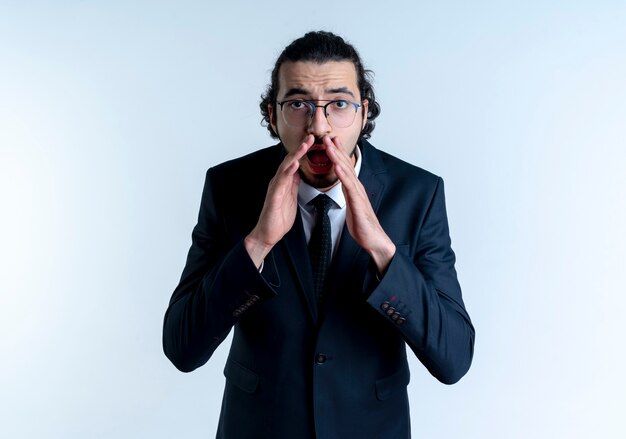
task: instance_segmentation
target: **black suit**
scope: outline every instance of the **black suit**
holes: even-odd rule
[[[261,275],[244,249],[243,240],[258,221],[268,184],[285,154],[280,144],[212,168],[207,173],[198,222],[181,281],[174,292],[165,317],[163,342],[166,354],[181,371],[192,371],[206,362],[234,325],[235,333],[224,373],[227,378],[217,438],[406,438],[410,436],[409,408],[406,387],[409,381],[406,343],[435,378],[445,383],[455,383],[469,370],[473,352],[474,330],[463,303],[454,267],[455,257],[450,245],[442,179],[378,150],[364,140],[361,146],[363,161],[359,177],[370,196],[370,201],[382,226],[398,249],[384,276],[379,281],[369,255],[357,245],[345,228],[332,264],[324,308],[319,310],[313,291],[310,264],[299,213],[293,227],[266,257]]]

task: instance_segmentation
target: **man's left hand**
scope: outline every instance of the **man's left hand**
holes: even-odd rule
[[[369,200],[366,190],[356,174],[352,159],[347,153],[343,151],[341,143],[338,137],[332,138],[325,136],[323,140],[326,147],[326,153],[333,163],[335,172],[342,184],[342,190],[345,196],[347,205],[346,210],[346,222],[349,232],[353,238],[372,258],[380,274],[384,274],[395,253],[396,249],[394,244],[385,232],[379,222]]]

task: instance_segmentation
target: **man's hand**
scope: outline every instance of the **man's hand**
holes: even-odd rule
[[[286,156],[269,184],[263,208],[256,226],[244,240],[244,245],[255,265],[260,267],[264,259],[278,241],[290,230],[293,225],[298,207],[297,198],[300,176],[298,172],[300,159],[304,156],[314,142],[314,136],[310,134],[299,147]]]
[[[384,274],[396,251],[396,247],[381,226],[372,207],[365,189],[355,173],[354,165],[351,158],[342,148],[340,140],[336,137],[332,140],[326,135],[323,140],[326,147],[327,154],[333,163],[335,172],[342,184],[342,190],[345,196],[347,205],[346,212],[346,223],[349,231],[354,240],[371,256],[380,274]]]

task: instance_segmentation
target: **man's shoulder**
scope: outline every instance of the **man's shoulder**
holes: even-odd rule
[[[211,174],[214,178],[223,179],[236,178],[240,180],[243,176],[246,180],[258,178],[264,178],[273,176],[284,155],[284,149],[281,144],[278,144],[260,149],[237,158],[232,159],[211,167],[207,172]]]
[[[416,165],[412,164],[389,153],[375,147],[367,141],[363,141],[362,146],[365,161],[366,161],[374,174],[383,173],[389,178],[393,180],[418,180],[426,183],[435,184],[440,180],[439,176],[431,172]]]
[[[284,156],[284,150],[281,144],[276,144],[252,152],[244,155],[221,163],[212,167],[212,169],[220,170],[221,169],[227,169],[251,166],[260,163],[280,161],[283,154]]]

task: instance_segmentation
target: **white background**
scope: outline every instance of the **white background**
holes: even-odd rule
[[[450,226],[464,298],[477,332],[474,362],[469,374],[454,387],[440,384],[413,358],[410,394],[413,434],[417,438],[624,438],[626,426],[620,418],[626,405],[625,335],[626,183],[626,2],[617,0],[547,1],[270,2],[130,1],[0,1],[0,437],[5,438],[133,438],[214,437],[219,411],[227,344],[222,345],[207,365],[191,374],[181,374],[166,360],[161,347],[162,316],[184,265],[207,167],[273,143],[260,123],[258,103],[276,57],[288,42],[315,28],[341,33],[359,49],[367,66],[375,71],[375,88],[383,109],[371,143],[445,178]]]

